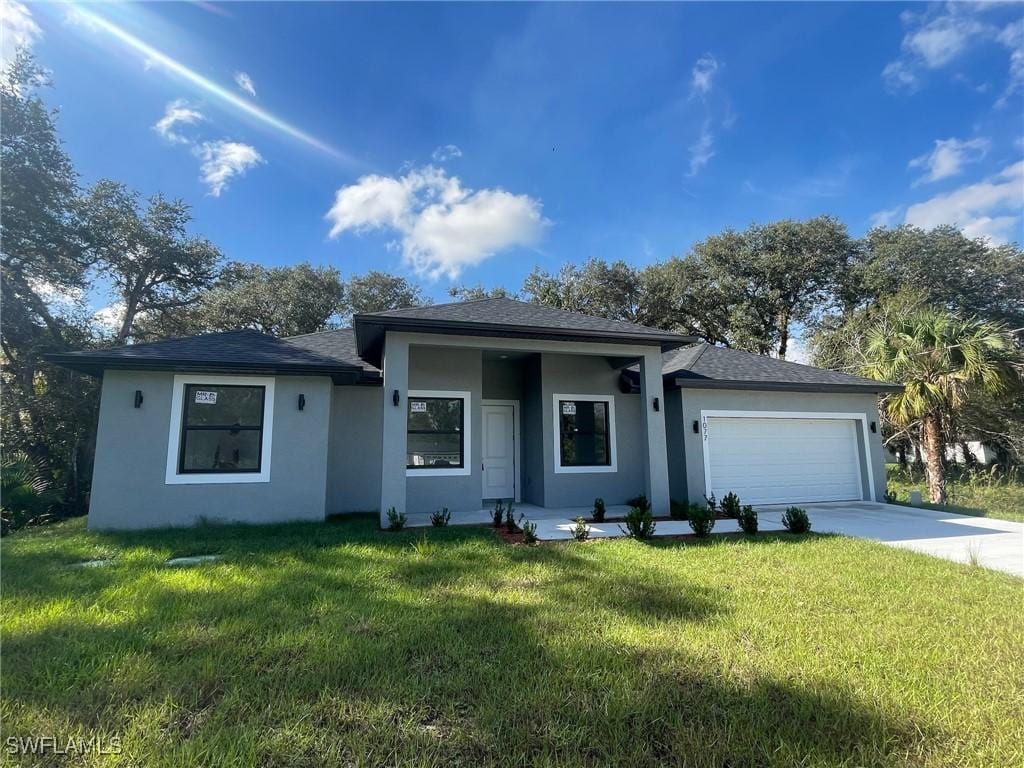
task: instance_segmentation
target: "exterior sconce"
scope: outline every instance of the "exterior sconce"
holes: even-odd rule
[[[870,429],[872,433],[877,433],[877,427],[876,422],[872,421],[870,425]]]
[[[134,396],[134,408],[139,409],[142,405],[144,398],[142,390],[136,390]]]
[[[658,397],[654,397],[653,400],[653,410],[656,412],[660,411],[660,402]]]
[[[698,434],[699,434],[700,430],[699,420],[693,420],[692,425],[692,429],[693,433]]]
[[[304,394],[298,394],[298,410],[303,411],[306,403],[306,399]]]
[[[398,407],[400,403],[400,394],[398,389],[393,390],[392,398],[393,406]]]

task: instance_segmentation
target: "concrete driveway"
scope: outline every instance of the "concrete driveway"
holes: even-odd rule
[[[1024,524],[996,519],[968,516],[928,509],[868,502],[843,502],[806,504],[800,505],[808,511],[813,531],[825,533],[835,533],[875,540],[890,546],[900,547],[967,564],[974,557],[980,565],[1024,578]],[[779,523],[786,506],[764,506],[757,509],[763,529],[774,528]]]

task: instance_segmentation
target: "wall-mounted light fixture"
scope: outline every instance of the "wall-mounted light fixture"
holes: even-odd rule
[[[393,390],[392,398],[393,406],[398,407],[400,403],[400,394],[398,389]]]
[[[656,412],[660,411],[660,402],[658,397],[654,397],[653,400],[653,410]]]
[[[306,403],[306,399],[304,394],[298,394],[298,410],[303,411]]]
[[[134,396],[134,408],[139,409],[142,405],[144,398],[142,390],[136,390]]]
[[[876,422],[872,421],[870,425],[870,429],[872,433],[877,433],[877,427]]]
[[[693,433],[698,434],[699,434],[700,430],[699,420],[693,420],[692,425],[692,429]]]

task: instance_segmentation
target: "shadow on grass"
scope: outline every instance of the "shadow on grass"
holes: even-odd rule
[[[885,762],[920,736],[913,724],[882,716],[847,691],[765,679],[731,679],[670,640],[673,632],[729,615],[730,595],[709,586],[673,579],[638,560],[626,576],[608,571],[601,552],[589,547],[506,547],[485,530],[449,529],[429,533],[437,546],[428,558],[415,555],[410,545],[420,533],[381,534],[373,518],[326,526],[210,527],[199,530],[204,546],[228,556],[225,562],[177,572],[151,567],[168,553],[186,553],[192,530],[99,535],[99,541],[132,551],[153,550],[153,555],[73,582],[39,580],[26,573],[17,576],[19,598],[88,600],[93,608],[18,629],[3,639],[8,733],[29,732],[47,722],[131,735],[130,753],[147,765],[218,761],[228,748],[244,762],[289,765],[348,760],[360,763],[510,763],[746,765]],[[15,549],[13,567],[30,568]]]

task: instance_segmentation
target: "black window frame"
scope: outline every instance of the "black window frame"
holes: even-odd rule
[[[558,452],[559,468],[605,468],[613,466],[614,460],[612,453],[612,430],[614,426],[612,422],[612,411],[610,399],[563,399],[559,398],[557,412],[558,418]],[[564,429],[563,412],[562,413],[563,404],[573,404],[578,411],[579,404],[583,403],[596,404],[601,403],[604,407],[604,422],[605,426],[604,439],[606,461],[602,463],[591,463],[567,462],[564,452],[566,433]],[[578,427],[574,427],[574,436],[581,433]],[[597,430],[585,434],[597,435]]]
[[[192,382],[184,382],[182,394],[182,411],[179,438],[177,469],[178,475],[215,475],[258,474],[262,472],[262,467],[266,406],[266,386],[261,384],[227,384]],[[259,432],[257,466],[253,469],[224,468],[220,469],[185,469],[184,462],[188,431],[208,431],[234,429],[241,431],[255,431]],[[213,388],[259,389],[261,394],[259,412],[259,426],[226,425],[222,424],[214,425],[188,426],[187,421],[189,410],[189,394],[190,388],[200,389],[204,387]]]
[[[406,469],[411,470],[439,471],[466,468],[465,443],[466,408],[467,398],[461,395],[445,396],[434,395],[428,396],[409,395],[406,412],[407,418],[406,430],[407,444],[408,446],[408,436],[412,434],[445,435],[455,434],[459,435],[459,450],[460,460],[459,464],[431,465],[414,465],[407,462]],[[413,429],[408,425],[413,401],[458,401],[460,417],[458,430],[452,431]]]

